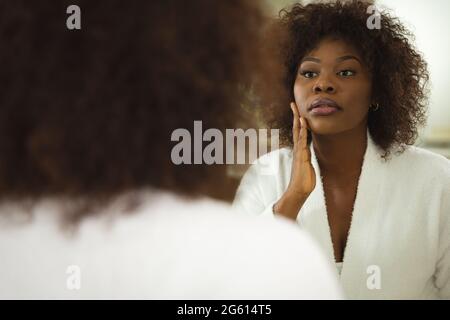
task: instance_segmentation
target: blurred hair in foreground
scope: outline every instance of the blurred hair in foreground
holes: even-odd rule
[[[2,68],[0,75],[0,191],[2,201],[51,197],[69,197],[83,199],[83,205],[64,218],[75,222],[88,212],[87,207],[96,206],[119,194],[133,189],[150,187],[169,190],[188,196],[207,195],[217,198],[230,200],[235,192],[226,174],[226,166],[175,166],[170,162],[171,132],[177,128],[191,128],[194,120],[202,120],[204,127],[223,129],[232,128],[243,122],[241,104],[256,69],[261,66],[262,57],[258,52],[263,16],[256,1],[246,0],[208,1],[138,1],[126,2],[119,0],[97,1],[10,1],[0,0],[0,61]],[[73,3],[81,8],[82,30],[67,30],[66,25],[66,8]]]

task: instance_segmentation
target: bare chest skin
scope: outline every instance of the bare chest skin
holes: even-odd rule
[[[330,228],[336,262],[342,262],[347,241],[352,215],[353,208],[356,196],[358,183],[358,178],[353,178],[346,181],[339,181],[323,176],[323,183],[327,213],[328,221]]]

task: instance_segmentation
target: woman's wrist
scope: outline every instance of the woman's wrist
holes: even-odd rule
[[[274,205],[273,210],[275,214],[278,214],[294,220],[296,220],[299,212],[302,207],[308,196],[309,195],[304,195],[294,192],[287,190],[276,204]]]

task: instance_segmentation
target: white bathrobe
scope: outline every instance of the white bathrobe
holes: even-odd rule
[[[206,198],[193,201],[169,193],[151,190],[140,194],[141,204],[131,214],[123,198],[119,198],[97,216],[85,219],[80,226],[77,233],[70,237],[58,228],[57,219],[67,208],[61,202],[45,199],[27,211],[13,203],[0,205],[0,299],[245,299],[341,299],[342,293],[334,268],[307,234],[299,233],[296,225],[287,220],[274,223],[232,213],[228,204]],[[33,212],[33,220],[22,219],[26,212]]]
[[[411,145],[400,155],[392,154],[388,162],[381,158],[383,152],[374,142],[368,132],[368,140],[352,215],[352,219],[342,265],[341,282],[348,299],[432,299],[443,298],[450,299],[450,161],[444,157]],[[290,178],[292,159],[292,149],[284,148],[264,155],[246,173],[238,190],[234,205],[236,209],[247,213],[273,217],[272,207],[279,199],[287,188]],[[301,228],[308,231],[321,246],[331,262],[335,263],[335,260],[327,214],[322,181],[318,178],[314,189],[300,211],[297,220]],[[311,143],[311,160],[317,177],[321,177],[317,160]]]

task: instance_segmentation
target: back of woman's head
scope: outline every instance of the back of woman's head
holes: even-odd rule
[[[260,12],[252,1],[243,0],[221,1],[198,0],[192,1],[124,1],[120,0],[90,1],[34,1],[20,0],[6,3],[2,0],[0,4],[0,60],[2,65],[0,75],[0,193],[3,200],[57,196],[107,198],[132,189],[150,187],[178,192],[189,196],[206,194],[226,198],[226,172],[225,166],[175,166],[171,160],[171,133],[177,128],[192,128],[194,120],[203,120],[203,126],[221,129],[235,125],[239,112],[240,102],[244,93],[241,89],[251,77],[256,60],[253,54],[262,20]],[[71,14],[65,11],[72,3],[80,7],[81,29],[70,30],[65,23]]]

